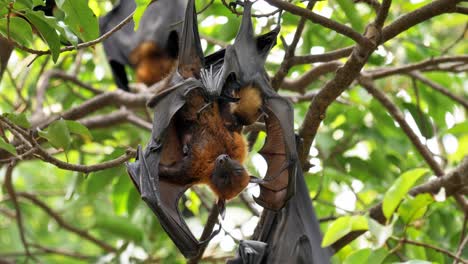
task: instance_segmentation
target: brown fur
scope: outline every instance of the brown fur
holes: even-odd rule
[[[261,107],[263,103],[260,90],[253,86],[248,86],[241,89],[238,93],[236,97],[240,98],[239,102],[232,104],[231,112],[238,117],[240,121],[243,125],[249,125],[254,123],[259,117],[261,113]]]
[[[247,155],[247,145],[243,136],[238,132],[228,130],[220,113],[219,106],[217,102],[205,109],[197,116],[197,113],[206,103],[202,95],[196,92],[192,92],[188,101],[180,113],[180,117],[186,124],[190,123],[189,136],[188,144],[190,149],[188,164],[187,168],[188,172],[188,176],[194,184],[207,184],[220,199],[227,200],[234,198],[238,194],[248,185],[250,178],[248,173],[244,170],[242,176],[235,180],[233,184],[229,187],[224,186],[223,190],[219,190],[212,182],[211,179],[215,166],[216,159],[219,155],[226,154],[232,159],[236,161],[242,165]]]
[[[170,57],[160,50],[155,43],[148,41],[142,43],[136,48],[132,52],[130,56],[130,62],[134,65],[136,72],[136,78],[137,82],[141,82],[149,86],[165,78],[173,71],[176,64],[176,60]]]
[[[241,164],[244,162],[247,154],[246,142],[241,134],[237,132],[231,132],[226,128],[219,112],[218,104],[215,102],[212,109],[208,109],[201,113],[199,121],[192,136],[190,174],[198,178],[197,183],[203,183],[208,185],[217,195],[221,199],[229,200],[233,198],[247,186],[249,181],[249,176],[245,170],[240,181],[232,188],[225,191],[218,190],[210,181],[215,165],[215,161],[218,156],[222,154],[226,154]]]

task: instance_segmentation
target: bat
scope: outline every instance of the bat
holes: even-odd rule
[[[251,182],[260,183],[260,196],[256,199],[258,203],[273,210],[282,208],[294,191],[294,182],[296,154],[293,127],[293,112],[290,103],[276,94],[271,88],[263,66],[268,53],[275,43],[279,29],[258,37],[254,37],[250,18],[251,2],[244,2],[244,16],[239,32],[233,45],[207,57],[203,55],[198,32],[194,1],[190,0],[187,5],[180,43],[177,71],[170,78],[168,87],[162,90],[147,103],[155,112],[151,139],[144,150],[139,147],[136,162],[127,164],[127,170],[143,199],[157,216],[162,226],[185,257],[189,258],[197,255],[199,248],[217,234],[216,230],[206,241],[198,241],[187,226],[178,209],[179,201],[184,192],[194,184],[207,184],[218,197],[218,209],[223,217],[225,201],[234,197]],[[267,139],[261,151],[269,166],[266,177],[262,179],[249,176],[242,164],[246,158],[247,145],[241,134],[242,127],[260,118],[266,123]]]
[[[125,25],[118,31],[113,34],[107,39],[103,41],[103,44],[114,78],[116,84],[120,89],[129,90],[127,73],[125,67],[127,65],[135,69],[136,80],[149,86],[161,80],[166,77],[173,71],[178,55],[178,42],[181,29],[181,22],[184,18],[184,11],[188,0],[159,0],[157,1],[152,1],[146,9],[140,21],[140,25],[137,31],[134,31],[134,25],[133,21]],[[101,34],[106,33],[116,26],[136,9],[136,5],[134,0],[122,0],[107,14],[100,19],[100,30]]]
[[[239,96],[239,101],[231,108],[231,112],[241,125],[248,125],[262,117],[266,127],[266,140],[260,152],[267,162],[268,167],[265,178],[252,180],[260,185],[260,196],[254,198],[258,204],[269,209],[280,210],[295,192],[295,181],[297,156],[293,123],[293,108],[290,102],[278,95],[272,88],[264,66],[268,53],[276,43],[276,39],[280,29],[279,25],[272,31],[258,37],[254,37],[251,15],[252,2],[247,1],[243,2],[239,1],[231,4],[238,4],[244,7],[242,22],[233,45],[226,48],[223,58],[223,64],[217,72],[216,91],[230,92],[232,89],[234,96]]]
[[[240,243],[236,258],[228,261],[227,264],[257,264],[264,263],[279,264],[283,263],[314,264],[330,263],[330,259],[333,254],[331,248],[321,248],[322,236],[320,230],[318,221],[314,212],[310,195],[303,177],[300,167],[297,168],[297,191],[286,206],[282,210],[278,211],[265,210],[251,240],[246,240]],[[257,250],[260,248],[267,248],[264,250]]]

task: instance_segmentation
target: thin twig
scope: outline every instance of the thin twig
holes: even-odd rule
[[[107,252],[113,252],[117,251],[117,249],[109,245],[105,242],[100,240],[89,234],[87,230],[83,229],[79,229],[73,226],[66,221],[57,213],[45,203],[39,199],[33,194],[28,193],[24,192],[17,192],[17,196],[29,200],[40,208],[56,221],[56,223],[65,229],[73,233],[74,233],[82,238],[91,242],[98,246],[102,249]]]
[[[459,262],[466,264],[468,264],[468,261],[462,259],[458,257],[454,254],[449,251],[433,245],[408,239],[409,238],[400,238],[402,239],[392,238],[394,239],[401,242],[402,243],[410,244],[412,245],[419,246],[431,249],[437,251],[446,255],[454,259]]]
[[[12,163],[7,166],[5,173],[5,176],[4,185],[7,192],[10,197],[15,209],[16,221],[17,224],[20,237],[22,243],[27,257],[32,257],[29,248],[25,233],[25,229],[22,215],[20,207],[17,198],[17,194],[14,188],[13,183],[12,175],[13,173],[13,169],[15,165],[16,164]]]
[[[468,110],[468,100],[462,97],[455,94],[454,94],[444,87],[425,77],[420,73],[416,71],[408,73],[410,76],[418,80],[432,88],[437,91],[445,95],[455,101],[459,103],[467,110]]]

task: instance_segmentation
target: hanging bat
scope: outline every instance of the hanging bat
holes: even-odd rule
[[[180,22],[183,20],[184,12],[187,0],[160,0],[156,1],[152,1],[146,9],[140,21],[140,25],[136,33],[134,30],[134,25],[133,21],[127,24],[120,29],[103,42],[104,47],[117,87],[128,91],[128,79],[125,67],[127,64],[135,69],[136,76],[136,80],[149,86],[161,80],[170,74],[175,66],[178,55],[178,41],[181,30]],[[117,25],[135,10],[136,5],[134,0],[121,0],[114,9],[100,19],[100,30],[101,34],[106,33]]]
[[[263,67],[267,53],[274,44],[278,30],[254,38],[250,17],[250,2],[245,3],[244,17],[239,33],[233,45],[204,59],[198,33],[194,3],[190,0],[188,4],[179,48],[180,52],[177,70],[169,81],[170,86],[159,93],[148,103],[155,111],[151,140],[144,151],[139,148],[136,162],[127,164],[128,171],[143,199],[158,217],[162,226],[185,257],[195,256],[201,246],[210,240],[198,241],[190,231],[177,208],[181,195],[194,184],[207,184],[218,197],[218,206],[222,216],[224,211],[224,201],[232,198],[245,188],[249,181],[258,182],[261,186],[261,193],[257,201],[272,209],[282,208],[293,191],[294,160],[297,160],[296,154],[289,149],[295,149],[291,105],[269,88],[268,79]],[[261,153],[268,159],[269,168],[264,179],[251,178],[242,165],[247,151],[246,143],[241,134],[242,126],[251,122],[252,117],[265,119],[267,131],[267,139]],[[241,106],[255,111],[242,111]],[[245,98],[245,94],[250,94],[253,98]],[[254,60],[249,61],[240,54]],[[246,67],[242,70],[239,63]],[[243,72],[249,68],[252,72]]]
[[[262,263],[277,264],[287,263],[306,264],[323,264],[330,263],[330,259],[333,254],[331,248],[321,248],[322,236],[317,218],[315,214],[310,195],[298,162],[297,163],[298,168],[296,171],[297,191],[286,206],[281,211],[264,210],[260,221],[251,240],[245,240],[239,244],[238,253],[236,258],[228,261],[227,264],[258,264]],[[260,248],[266,248],[266,250],[257,250]],[[302,146],[299,141],[297,146]]]
[[[254,37],[251,15],[252,2],[247,1],[243,2],[238,1],[232,4],[238,4],[244,7],[242,22],[240,28],[233,45],[226,48],[222,67],[218,70],[215,90],[229,93],[232,89],[234,96],[239,96],[239,101],[231,104],[231,112],[241,125],[249,125],[262,117],[265,123],[267,136],[265,143],[260,152],[267,162],[268,168],[264,179],[255,179],[251,181],[260,184],[260,196],[254,198],[258,204],[268,209],[277,210],[281,209],[294,193],[297,156],[293,124],[293,109],[291,104],[285,99],[279,96],[272,88],[264,66],[268,53],[276,43],[276,38],[279,31],[279,26],[270,32],[258,37]]]

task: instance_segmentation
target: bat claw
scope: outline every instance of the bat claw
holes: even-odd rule
[[[202,114],[202,112],[206,110],[208,107],[212,107],[214,105],[212,104],[214,103],[210,102],[206,104],[197,111],[196,116],[197,114],[197,119],[199,119],[201,114]]]
[[[226,218],[225,217],[225,210],[226,212],[225,201],[223,199],[219,199],[217,204],[218,210],[219,213],[222,219]]]
[[[252,183],[259,184],[264,183],[266,182],[262,179],[254,176],[250,176],[250,178],[249,182]]]

